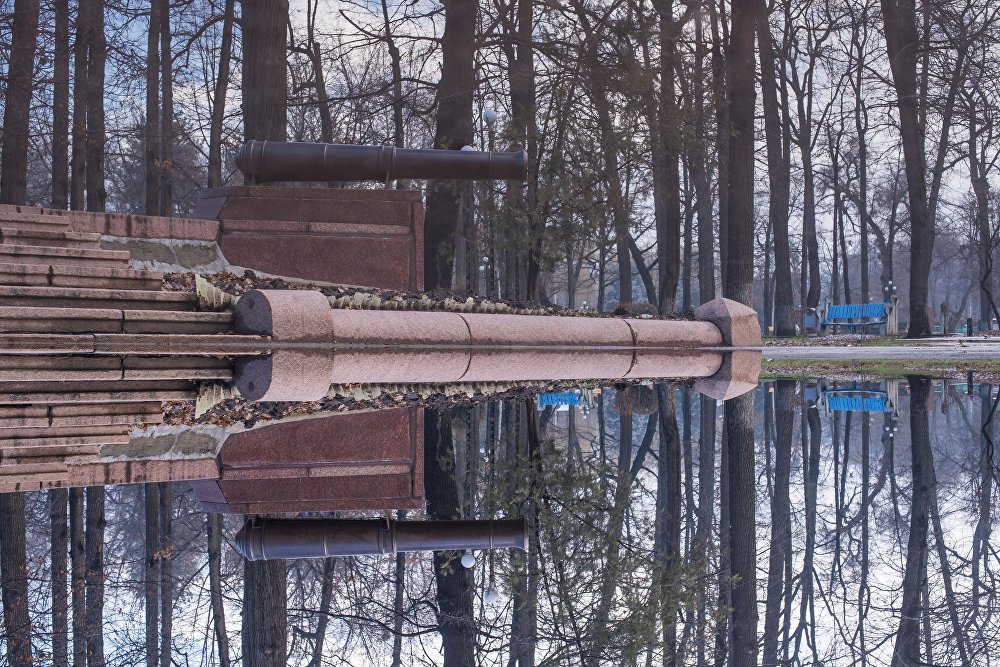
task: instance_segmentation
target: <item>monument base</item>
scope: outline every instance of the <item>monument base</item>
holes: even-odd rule
[[[229,186],[205,190],[191,217],[219,220],[219,247],[230,264],[281,276],[387,289],[420,291],[423,287],[423,207],[419,191],[411,190],[252,186]]]

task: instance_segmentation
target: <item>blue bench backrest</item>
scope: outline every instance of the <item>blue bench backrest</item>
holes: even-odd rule
[[[564,405],[575,406],[580,405],[580,396],[572,392],[564,393],[546,393],[538,395],[538,403],[540,407]]]
[[[878,413],[883,412],[890,412],[891,408],[886,396],[851,396],[835,395],[826,397],[827,406],[830,411],[849,411],[872,412]]]
[[[826,312],[826,320],[852,319],[884,318],[888,315],[890,304],[886,303],[869,303],[865,304],[830,305]]]

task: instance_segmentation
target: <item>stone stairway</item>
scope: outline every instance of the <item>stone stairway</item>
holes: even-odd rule
[[[64,216],[44,209],[0,206],[0,491],[33,490],[54,486],[86,484],[107,475],[109,463],[101,457],[108,449],[127,444],[134,428],[163,422],[163,401],[195,400],[198,382],[232,380],[232,355],[240,354],[247,337],[230,335],[233,315],[229,312],[199,312],[197,294],[162,290],[163,274],[129,267],[129,252],[101,249],[101,234],[72,230],[70,221],[84,215],[78,212]]]

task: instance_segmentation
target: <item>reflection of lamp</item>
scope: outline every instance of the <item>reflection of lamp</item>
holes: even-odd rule
[[[527,544],[527,523],[525,518],[501,520],[410,521],[313,519],[263,519],[249,520],[235,537],[236,549],[248,560],[265,560],[299,558],[320,558],[336,556],[392,554],[399,552],[434,550],[466,550],[461,563],[467,567],[474,565],[475,559],[468,549],[516,548],[525,549]],[[472,565],[466,565],[467,558],[472,560]]]

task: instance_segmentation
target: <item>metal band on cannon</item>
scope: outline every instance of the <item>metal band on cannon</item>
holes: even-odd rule
[[[253,140],[246,143],[237,153],[236,162],[239,169],[254,183],[290,181],[375,181],[386,182],[397,179],[483,180],[523,180],[526,176],[526,156],[524,152],[495,152],[397,148],[393,146],[366,146],[297,142],[278,142]]]
[[[387,554],[416,551],[509,548],[525,549],[527,544],[527,523],[525,518],[501,520],[406,521],[387,521],[383,519],[330,520],[324,519],[250,519],[235,537],[236,549],[248,560],[263,560]]]

